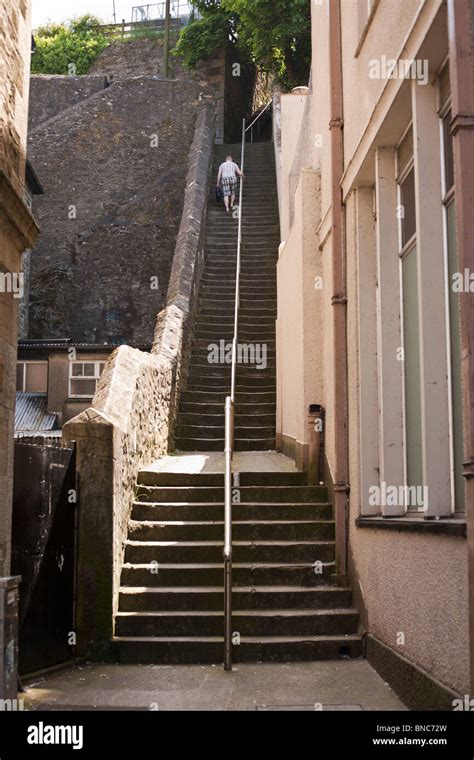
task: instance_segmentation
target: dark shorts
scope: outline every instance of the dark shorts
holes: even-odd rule
[[[236,184],[236,179],[234,178],[227,177],[222,179],[222,188],[225,198],[235,194]]]

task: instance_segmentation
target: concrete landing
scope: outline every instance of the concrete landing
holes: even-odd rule
[[[188,473],[224,473],[225,458],[223,452],[183,452],[163,457],[143,469],[152,472]],[[233,472],[298,472],[293,460],[275,451],[258,451],[254,452],[235,452],[233,458]]]
[[[324,710],[406,710],[405,706],[364,659],[275,664],[238,664],[231,673],[223,671],[222,666],[179,665],[175,666],[139,665],[86,664],[64,672],[35,680],[25,686],[25,710],[100,709],[107,710],[127,709],[146,710]]]

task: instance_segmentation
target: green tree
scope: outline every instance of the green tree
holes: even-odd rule
[[[100,28],[101,20],[88,14],[60,24],[49,24],[38,28],[34,34],[36,48],[32,58],[31,73],[44,74],[68,74],[70,64],[75,64],[75,70],[78,75],[87,73],[92,63],[102,51],[111,43],[111,39],[104,34]]]
[[[262,70],[273,74],[282,85],[288,87],[308,83],[311,57],[311,23],[310,0],[195,0],[193,4],[201,16],[185,28],[181,33],[175,52],[182,57],[186,66],[193,67],[197,62],[210,56],[229,39],[234,41],[245,58],[253,61]]]

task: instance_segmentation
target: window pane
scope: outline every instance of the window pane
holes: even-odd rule
[[[440,104],[441,108],[444,106],[450,96],[450,84],[449,65],[446,65],[439,77],[439,86]]]
[[[450,338],[451,348],[452,411],[453,421],[454,478],[455,494],[455,505],[457,512],[465,509],[464,495],[463,458],[462,392],[461,379],[461,349],[460,326],[460,299],[459,294],[453,291],[452,287],[449,287]],[[456,231],[455,204],[454,200],[446,207],[447,223],[448,253],[448,269],[449,273],[448,282],[453,283],[452,275],[459,270],[456,246]]]
[[[95,375],[95,364],[93,363],[85,363],[83,364],[84,372],[83,370],[83,375],[87,377],[94,377]]]
[[[419,341],[418,302],[417,275],[417,255],[415,245],[402,260],[403,311],[404,357],[405,381],[405,424],[407,475],[407,485],[422,489],[423,484],[422,455],[421,420],[420,366]],[[418,502],[415,507],[423,506]]]
[[[70,385],[70,393],[72,397],[77,395],[82,396],[93,397],[95,393],[96,387],[96,381],[93,379],[78,378],[76,379],[72,379]]]
[[[72,368],[71,376],[74,377],[78,377],[83,375],[83,367],[82,363],[73,363]]]
[[[454,185],[454,169],[453,146],[453,140],[450,132],[451,110],[449,110],[443,119],[443,130],[444,152],[445,176],[445,193]]]
[[[401,143],[397,151],[397,167],[398,175],[401,175],[413,157],[413,131],[411,127],[410,129]]]
[[[414,168],[412,168],[405,179],[401,184],[401,202],[403,207],[402,230],[402,247],[409,241],[416,231],[416,219],[415,196]]]
[[[26,368],[25,391],[35,393],[47,393],[47,378],[48,366],[47,361],[43,363],[31,364],[26,364]]]
[[[24,367],[23,363],[17,363],[16,384],[16,390],[19,392],[23,392],[24,388],[23,387],[23,379]]]

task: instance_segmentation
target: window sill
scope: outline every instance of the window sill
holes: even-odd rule
[[[409,532],[429,533],[465,537],[467,532],[467,524],[465,518],[443,518],[439,520],[427,520],[422,518],[412,517],[407,517],[385,518],[379,516],[371,517],[362,517],[357,517],[355,523],[358,528],[367,528],[387,530],[395,530]]]

